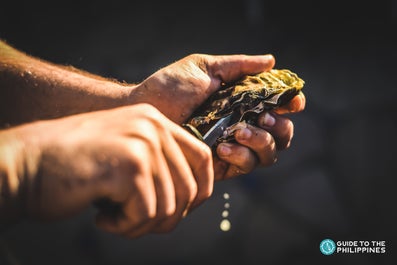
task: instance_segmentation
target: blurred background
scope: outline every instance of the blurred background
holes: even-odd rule
[[[25,265],[38,264],[110,265],[139,264],[151,265],[208,264],[396,264],[395,251],[397,235],[396,222],[395,189],[397,166],[396,156],[397,114],[396,70],[397,0],[362,1],[335,0],[315,1],[216,0],[186,1],[93,1],[60,1],[8,1],[0,6],[0,38],[19,49],[33,55],[56,63],[71,65],[100,75],[130,82],[139,82],[157,70],[191,53],[228,54],[258,54],[271,53],[277,58],[276,68],[288,68],[299,74],[306,82],[304,89],[307,99],[307,107],[304,112],[290,116],[295,123],[295,136],[291,148],[280,153],[278,163],[269,168],[259,169],[248,175],[236,179],[216,183],[213,196],[205,203],[180,223],[172,233],[164,235],[150,235],[134,240],[128,240],[99,231],[93,224],[94,211],[90,209],[75,218],[51,224],[24,222],[1,231],[0,262]],[[336,240],[386,240],[386,254],[336,254],[326,257],[319,252],[319,243],[326,238]],[[219,229],[225,202],[223,193],[229,193],[231,231],[224,232]]]

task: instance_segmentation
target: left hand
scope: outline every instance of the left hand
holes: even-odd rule
[[[229,55],[215,56],[203,54],[192,54],[156,72],[131,90],[131,103],[146,102],[152,104],[170,119],[177,123],[181,124],[214,92],[221,87],[221,84],[235,81],[245,75],[254,74],[272,69],[275,63],[274,57],[270,55]],[[237,132],[236,137],[238,144],[220,144],[217,149],[217,157],[214,161],[215,180],[224,179],[247,173],[259,166],[268,166],[274,163],[276,159],[276,151],[288,147],[293,135],[293,125],[290,120],[275,113],[299,112],[305,108],[305,98],[303,94],[299,94],[285,106],[270,114],[274,124],[264,124],[263,120],[269,121],[269,116],[261,115],[258,120],[258,127],[250,126],[244,130]]]
[[[274,112],[268,113],[262,113],[259,117],[257,123],[257,127],[248,124],[246,128],[238,130],[235,135],[236,143],[222,143],[218,145],[217,150],[218,157],[214,157],[215,180],[231,178],[243,174],[247,174],[259,166],[262,167],[273,165],[277,160],[277,151],[289,148],[293,135],[294,126],[291,120]]]

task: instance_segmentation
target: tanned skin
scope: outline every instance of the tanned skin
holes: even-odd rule
[[[227,55],[217,56],[202,54],[192,54],[159,70],[139,84],[124,84],[69,67],[57,65],[28,55],[0,41],[0,188],[0,223],[7,223],[29,218],[45,220],[54,220],[73,216],[99,200],[106,200],[117,206],[117,213],[110,214],[100,209],[97,216],[97,225],[107,231],[129,237],[137,237],[150,233],[160,233],[172,230],[183,217],[207,199],[212,193],[214,181],[233,177],[250,172],[260,166],[269,166],[276,161],[278,151],[289,147],[293,134],[293,123],[282,113],[302,111],[306,101],[302,94],[295,97],[289,105],[271,113],[264,113],[259,117],[257,126],[250,126],[236,133],[237,144],[221,143],[214,154],[205,144],[194,137],[180,126],[199,105],[224,82],[231,82],[245,75],[270,70],[275,62],[271,55]]]

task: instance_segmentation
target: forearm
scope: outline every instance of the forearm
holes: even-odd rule
[[[69,67],[65,67],[49,63],[29,56],[12,48],[0,40],[0,127],[7,125],[14,125],[40,119],[50,119],[85,112],[116,107],[129,104],[128,99],[132,86],[128,86],[94,75]]]

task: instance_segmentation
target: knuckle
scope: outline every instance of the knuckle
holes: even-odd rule
[[[261,161],[261,165],[264,166],[268,166],[272,165],[276,163],[277,159],[275,151],[268,153],[268,155],[264,157],[265,158]]]
[[[248,165],[252,158],[252,156],[249,149],[248,148],[244,148],[243,150],[242,148],[240,153],[239,151],[240,159],[241,163],[245,165],[246,165],[247,163]]]
[[[129,222],[131,227],[138,227],[145,224],[150,222],[156,219],[158,213],[157,210],[157,203],[154,194],[147,193],[140,195],[138,195],[139,197],[133,201],[130,201],[125,209],[125,215]]]
[[[170,217],[174,215],[176,211],[176,203],[171,203],[173,204],[169,204],[168,207],[166,207],[164,215],[166,215],[163,217]]]
[[[272,135],[269,133],[265,131],[260,135],[261,139],[257,144],[257,149],[261,150],[266,149],[274,143],[274,139]]]
[[[258,161],[257,157],[253,154],[251,150],[247,148],[240,148],[238,153],[234,160],[234,164],[237,169],[238,167],[238,173],[241,174],[246,174],[252,171],[258,163]]]
[[[197,196],[196,200],[200,202],[208,199],[212,194],[212,187],[208,187],[206,188],[202,188],[197,195]]]
[[[157,113],[158,111],[154,106],[148,103],[142,103],[138,104],[145,110],[145,113],[149,113],[149,114],[153,113]]]
[[[164,115],[156,108],[152,105],[147,103],[141,103],[140,106],[142,109],[143,116],[142,122],[145,121],[152,126],[158,126],[162,124],[161,122],[164,118]]]
[[[191,54],[186,57],[186,60],[192,62],[196,65],[201,69],[205,71],[207,71],[207,67],[208,57],[209,59],[208,55],[199,53],[193,53],[195,54]]]
[[[196,182],[195,182],[192,177],[192,180],[187,183],[184,194],[185,198],[184,199],[189,202],[191,202],[196,198],[198,191],[198,187]]]
[[[171,204],[166,206],[165,207],[157,212],[156,220],[162,220],[167,219],[171,217],[175,214],[176,210],[176,206],[175,204]]]
[[[193,53],[189,55],[188,54],[187,58],[194,61],[198,61],[202,60],[205,56],[204,54],[198,53]]]
[[[200,146],[195,153],[194,171],[197,172],[206,172],[208,168],[212,168],[213,162],[213,158],[211,149],[205,144],[197,140],[197,144]]]
[[[270,145],[274,143],[274,139],[272,135],[271,134],[271,133],[265,131],[263,134],[262,138],[263,138],[262,144],[265,146],[266,146]]]
[[[143,140],[136,140],[138,141],[133,141],[129,143],[129,145],[125,147],[127,151],[125,156],[127,161],[125,167],[136,173],[133,175],[139,174],[145,172],[144,168],[146,167],[142,158],[147,156],[149,149],[148,144]],[[139,154],[135,151],[139,149]]]
[[[288,121],[288,125],[286,126],[284,131],[285,131],[284,135],[277,139],[277,147],[280,151],[281,150],[289,148],[294,135],[294,126],[292,122],[290,121]]]
[[[294,125],[292,121],[288,119],[287,121],[286,119],[285,125],[285,129],[286,127],[285,131],[288,138],[288,139],[292,139],[292,137],[294,133]]]
[[[279,132],[280,130],[280,136],[286,138],[291,138],[293,134],[294,130],[294,125],[292,121],[290,119],[284,118],[280,123],[280,127]]]
[[[157,212],[155,207],[146,207],[146,210],[142,210],[140,213],[140,215],[137,221],[137,226],[139,226],[149,222],[153,220],[157,217]]]
[[[212,152],[210,148],[207,145],[203,144],[201,145],[203,146],[201,150],[200,155],[201,162],[203,166],[207,166],[212,163]]]
[[[188,195],[189,202],[192,202],[196,197],[198,193],[198,184],[197,186],[196,182],[192,181],[190,185],[189,186],[188,190],[190,191],[188,191],[189,197]]]

